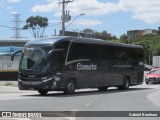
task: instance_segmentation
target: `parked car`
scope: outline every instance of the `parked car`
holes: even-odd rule
[[[144,64],[144,71],[149,71],[154,68],[154,67],[150,65]]]
[[[155,69],[157,70],[152,70],[147,73],[146,76],[145,80],[146,84],[153,83],[160,83],[160,69]]]
[[[160,67],[154,67],[149,71],[159,70],[160,68]]]

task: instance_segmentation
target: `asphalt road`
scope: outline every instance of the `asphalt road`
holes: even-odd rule
[[[143,84],[143,85],[131,87],[129,90],[118,90],[115,88],[110,88],[108,91],[104,92],[100,92],[96,89],[92,89],[78,90],[75,94],[71,95],[64,95],[63,92],[49,92],[49,94],[45,96],[42,96],[37,93],[39,92],[31,91],[20,91],[16,89],[18,88],[10,89],[9,91],[4,89],[0,89],[0,111],[160,111],[160,105],[158,100],[160,100],[159,96],[157,96],[160,92],[160,85],[158,84],[151,85],[147,85]],[[110,117],[112,118],[106,117],[108,118],[99,117],[98,119],[104,119],[113,120],[111,119],[117,120],[121,119],[122,120],[135,120],[135,117],[126,118],[121,118],[115,117],[117,118]],[[136,117],[136,120],[153,120],[159,120],[160,118],[148,118]],[[64,116],[63,120],[75,120],[75,118],[71,117],[71,118],[66,116],[63,113],[59,116]],[[57,117],[59,118],[42,118],[45,120],[52,120],[56,119],[57,120],[61,120],[62,118]],[[86,119],[89,120],[98,120],[96,119],[98,118],[92,118],[90,117]],[[84,120],[87,118],[76,118],[76,120]],[[39,120],[39,118],[34,118],[34,120]],[[25,119],[28,120],[32,120],[30,119]]]

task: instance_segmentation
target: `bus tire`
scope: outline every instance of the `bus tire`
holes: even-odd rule
[[[41,95],[45,95],[49,92],[46,90],[38,90],[38,91]]]
[[[107,91],[108,87],[98,87],[98,90],[101,91]]]
[[[125,90],[129,89],[130,82],[129,77],[125,77],[123,81],[123,85],[122,86],[118,86],[118,89],[121,90]]]
[[[75,86],[76,88],[75,81],[73,80],[69,80],[64,91],[65,94],[73,94],[75,91]]]

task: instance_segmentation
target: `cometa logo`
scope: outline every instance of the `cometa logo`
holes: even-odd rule
[[[90,65],[82,65],[81,63],[77,63],[77,70],[89,70],[87,71],[92,70],[97,70],[97,65],[94,65],[93,63]]]

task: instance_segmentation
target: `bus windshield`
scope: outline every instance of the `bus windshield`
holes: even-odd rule
[[[47,72],[49,64],[47,60],[47,57],[48,53],[51,49],[51,47],[28,47],[26,48],[25,48],[23,52],[22,57],[20,64],[21,73],[23,73],[24,70],[25,72],[28,71],[30,75],[39,75],[37,76],[47,74]]]

